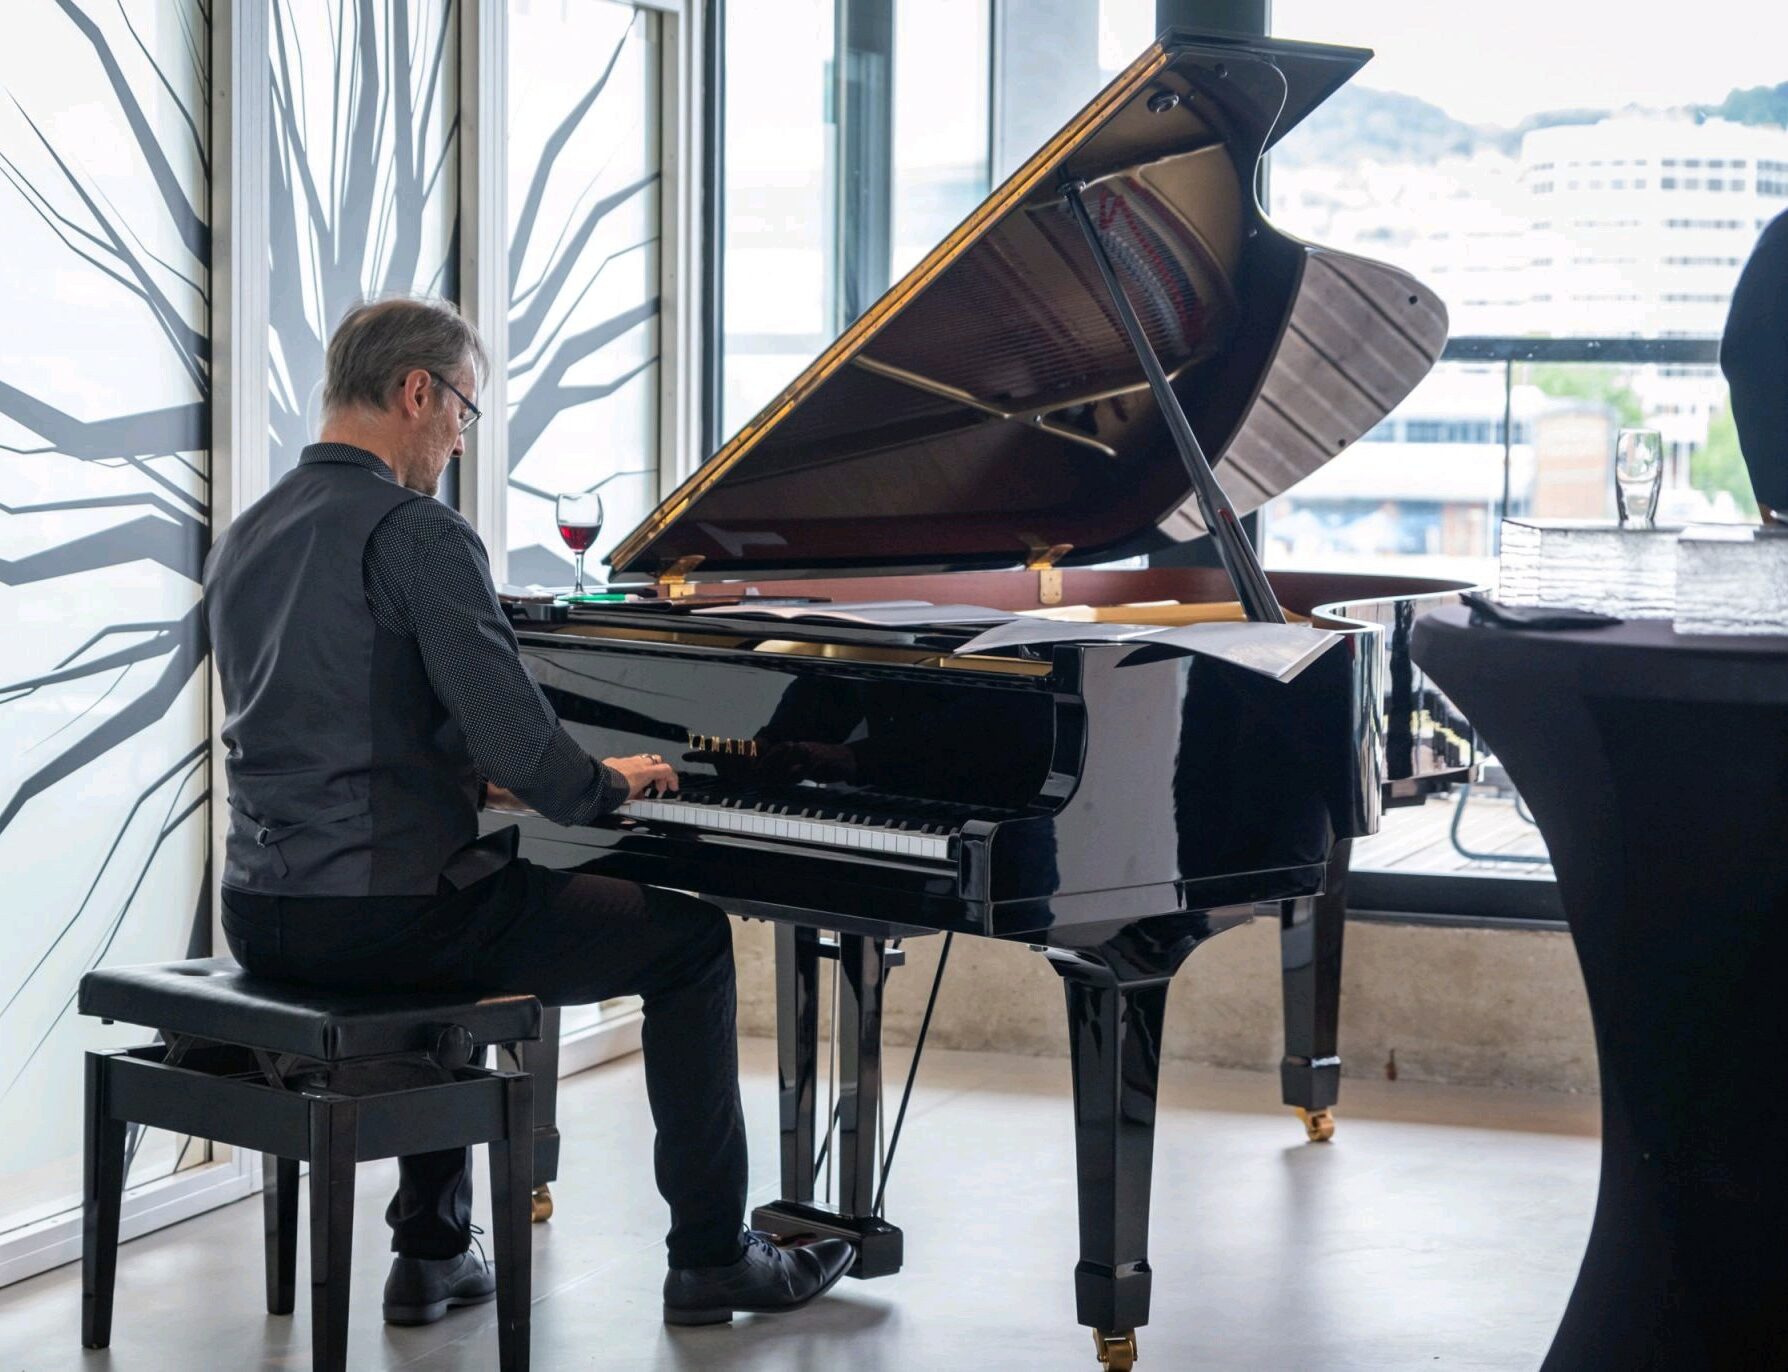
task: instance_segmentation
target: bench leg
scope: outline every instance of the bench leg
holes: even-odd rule
[[[104,1055],[88,1052],[85,1061],[85,1122],[82,1267],[82,1345],[95,1350],[109,1346],[113,1307],[122,1196],[125,1174],[126,1123],[110,1117],[107,1096],[107,1059]]]
[[[521,1074],[504,1081],[505,1136],[490,1142],[491,1195],[500,1367],[503,1372],[526,1372],[530,1356],[531,1266],[531,1193],[533,1185],[534,1133],[531,1078]]]
[[[310,1115],[310,1197],[313,1372],[346,1372],[356,1152],[357,1108],[351,1100],[312,1100]]]
[[[267,1311],[272,1315],[290,1315],[295,1308],[295,1279],[298,1209],[299,1162],[263,1153],[263,1196]]]

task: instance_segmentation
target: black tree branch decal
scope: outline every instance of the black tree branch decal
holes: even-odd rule
[[[33,0],[48,22],[66,22],[95,62],[91,71],[68,73],[68,85],[85,79],[114,110],[132,176],[148,194],[129,219],[115,203],[120,186],[89,173],[83,145],[55,137],[50,116],[7,90],[0,144],[0,216],[12,216],[13,270],[36,248],[67,255],[60,274],[84,274],[146,320],[161,356],[132,358],[129,377],[105,375],[104,367],[128,364],[99,355],[100,379],[136,394],[135,378],[151,370],[167,404],[134,412],[90,414],[80,403],[1,374],[0,511],[27,550],[0,559],[0,586],[46,597],[87,633],[73,650],[45,650],[55,637],[16,636],[0,688],[0,720],[19,779],[0,801],[0,846],[14,836],[21,815],[51,805],[73,820],[67,846],[55,860],[84,879],[85,894],[14,928],[9,945],[22,952],[0,970],[0,1036],[19,1046],[0,1085],[0,1099],[13,1089],[70,1008],[59,990],[108,955],[169,840],[206,812],[203,711],[175,705],[203,682],[204,642],[197,592],[207,540],[208,307],[208,9],[196,0],[161,0],[176,21],[147,30],[176,48],[167,59],[144,36],[144,5],[116,0]],[[109,839],[78,827],[108,809],[90,807],[88,785],[107,767],[127,775],[150,748],[175,752],[115,818]],[[109,585],[151,578],[169,611],[165,618],[103,620]],[[202,872],[180,874],[194,904],[204,900]],[[27,995],[41,975],[54,977],[54,995]],[[81,595],[69,596],[68,578],[80,578]],[[146,851],[141,841],[144,821],[154,826]]]
[[[625,55],[644,43],[645,16],[637,14],[609,51],[591,84],[582,90],[545,138],[517,213],[510,244],[510,357],[509,488],[512,494],[549,502],[554,494],[522,476],[519,468],[538,450],[552,422],[568,411],[612,395],[655,367],[657,352],[599,380],[570,380],[573,370],[638,328],[650,327],[661,305],[655,294],[605,318],[585,320],[581,307],[611,265],[658,242],[652,232],[621,249],[599,254],[590,247],[604,221],[639,202],[660,181],[656,166],[614,184],[607,173],[625,138],[617,135],[594,167],[567,160],[567,153],[580,129],[600,127],[624,132],[644,112],[615,105],[613,80]],[[550,579],[561,560],[556,551],[536,544],[522,550],[525,575]],[[581,188],[555,226],[541,223],[554,184],[570,177]],[[653,469],[643,461],[603,475],[588,489],[600,489],[622,480],[650,478]],[[548,243],[536,270],[529,274],[530,248]]]
[[[337,0],[327,8],[330,34],[328,85],[307,80],[301,33],[318,16],[314,0],[275,0],[272,9],[273,118],[270,124],[272,332],[276,353],[272,393],[272,435],[275,476],[292,466],[310,435],[313,401],[321,389],[326,336],[348,307],[362,298],[421,290],[452,294],[457,235],[450,227],[443,249],[426,241],[427,225],[454,224],[454,191],[446,174],[458,149],[457,102],[449,85],[457,65],[449,46],[455,30],[455,4],[381,4],[374,0]],[[325,120],[307,102],[320,92],[328,103]],[[425,32],[412,32],[412,19],[434,10]]]

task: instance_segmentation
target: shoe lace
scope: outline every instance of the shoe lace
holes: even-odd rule
[[[469,1230],[472,1245],[476,1247],[481,1261],[488,1267],[490,1263],[480,1240],[487,1232],[482,1228],[474,1223],[469,1225]]]

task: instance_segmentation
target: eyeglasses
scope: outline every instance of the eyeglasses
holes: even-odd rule
[[[458,398],[465,407],[467,413],[463,414],[460,421],[459,432],[464,435],[481,417],[481,410],[473,401],[439,373],[430,372],[431,377]]]

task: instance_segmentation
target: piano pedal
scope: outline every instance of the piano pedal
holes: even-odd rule
[[[1093,1333],[1095,1349],[1101,1368],[1108,1372],[1131,1372],[1138,1357],[1136,1338],[1133,1330],[1112,1333],[1107,1331],[1095,1329]]]
[[[805,1238],[843,1238],[852,1243],[857,1255],[847,1275],[857,1279],[871,1279],[899,1272],[904,1262],[904,1231],[874,1216],[843,1215],[816,1203],[781,1200],[753,1209],[749,1227],[784,1239]]]
[[[1316,1110],[1310,1110],[1300,1107],[1294,1107],[1296,1113],[1304,1125],[1309,1143],[1318,1143],[1331,1141],[1335,1132],[1336,1122],[1332,1107],[1326,1107]]]
[[[554,1202],[548,1185],[544,1183],[533,1188],[531,1195],[531,1222],[535,1224],[543,1223],[550,1219],[554,1210]]]

